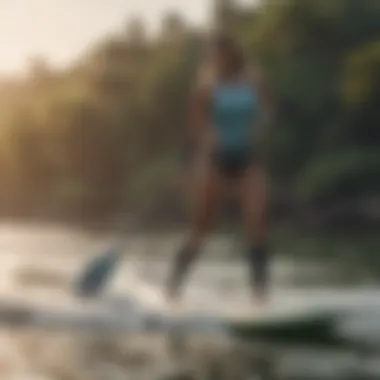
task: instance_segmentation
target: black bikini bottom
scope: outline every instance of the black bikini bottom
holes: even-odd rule
[[[238,177],[244,174],[251,164],[257,160],[257,156],[256,152],[252,149],[248,150],[236,151],[229,151],[217,150],[213,152],[211,157],[212,161],[222,173],[226,177]]]

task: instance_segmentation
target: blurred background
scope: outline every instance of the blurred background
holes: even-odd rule
[[[142,0],[138,1],[104,0],[5,0],[0,3],[0,178],[0,244],[3,298],[67,302],[71,278],[93,253],[105,247],[111,235],[120,229],[120,220],[145,217],[138,233],[128,236],[130,252],[138,262],[139,276],[158,282],[186,226],[186,173],[181,159],[187,148],[187,102],[206,48],[207,38],[218,27],[235,35],[252,62],[258,58],[263,62],[267,78],[277,98],[277,120],[266,143],[265,151],[272,179],[272,242],[276,255],[276,281],[280,288],[303,290],[306,298],[316,288],[323,296],[340,299],[341,290],[355,299],[365,296],[372,305],[380,294],[375,292],[380,281],[380,2],[376,0]],[[155,365],[162,362],[160,343],[137,344],[136,340],[94,336],[79,338],[71,335],[2,329],[0,336],[4,342],[4,363],[0,362],[0,378],[8,380],[21,373],[29,379],[99,379],[155,379],[159,375]],[[240,259],[243,244],[235,205],[226,204],[199,270],[192,281],[195,295],[198,288],[233,293],[244,288]],[[287,358],[279,371],[279,379],[372,379],[380,377],[379,356],[369,364],[357,363],[347,352],[315,351],[309,346],[309,351],[285,350],[279,356]],[[205,356],[213,363],[226,363],[224,354],[230,358],[231,369],[238,361],[223,345],[213,344],[206,354],[198,350],[192,353],[192,369],[205,366]],[[80,364],[54,358],[52,346],[85,355]],[[113,283],[121,292],[125,291],[128,268],[124,268]],[[223,369],[219,378],[241,378]],[[47,354],[33,348],[40,341]],[[83,371],[91,367],[95,372],[89,375]]]

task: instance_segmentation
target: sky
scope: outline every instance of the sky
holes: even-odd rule
[[[42,55],[47,58],[50,63],[56,66],[64,66],[77,57],[83,49],[92,44],[108,33],[116,32],[122,28],[129,17],[139,16],[145,20],[149,30],[153,32],[157,29],[161,15],[167,11],[172,10],[180,12],[188,22],[195,24],[205,24],[209,18],[209,8],[210,0],[0,0],[0,73],[21,73],[30,57]],[[251,0],[239,0],[239,2],[248,2]]]

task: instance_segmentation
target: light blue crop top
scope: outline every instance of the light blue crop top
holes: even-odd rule
[[[219,149],[229,151],[243,151],[251,148],[252,142],[252,130],[254,123],[258,116],[259,108],[258,95],[250,83],[220,83],[215,86],[212,96],[212,123],[217,135]]]

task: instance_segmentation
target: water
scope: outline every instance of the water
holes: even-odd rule
[[[338,348],[265,344],[256,342],[249,345],[230,340],[222,336],[191,336],[185,343],[173,347],[167,337],[158,334],[154,336],[137,334],[44,331],[40,329],[2,328],[1,333],[0,378],[7,379],[49,380],[64,379],[169,379],[187,375],[197,379],[306,379],[343,380],[380,378],[380,357],[375,350],[363,350],[362,342],[370,343],[371,348],[380,347],[380,293],[368,269],[361,264],[357,269],[344,265],[339,257],[328,260],[311,258],[303,260],[282,259],[275,262],[275,297],[280,300],[304,303],[312,299],[314,303],[351,308],[352,317],[340,325],[341,332],[356,337],[357,345]],[[55,305],[73,310],[81,309],[91,313],[89,305],[80,304],[70,294],[72,280],[91,255],[107,247],[110,237],[55,227],[9,225],[0,226],[0,301],[17,300],[21,303],[38,303],[47,306]],[[206,308],[219,304],[229,308],[242,309],[247,306],[245,275],[241,262],[234,257],[236,253],[231,237],[220,237],[212,240],[205,249],[207,253],[192,276],[186,296],[190,304]],[[167,270],[167,253],[174,249],[180,236],[128,238],[129,261],[125,261],[110,285],[108,307],[117,307],[117,300],[123,298],[129,289],[147,281],[160,286]]]

